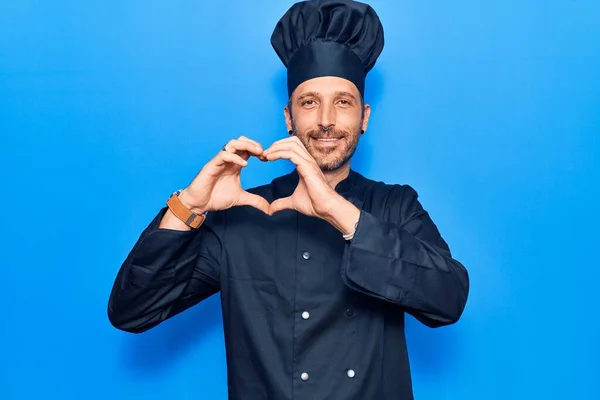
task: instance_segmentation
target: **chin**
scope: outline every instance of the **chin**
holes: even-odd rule
[[[350,136],[340,136],[341,139],[337,145],[331,148],[315,146],[312,142],[313,136],[309,135],[298,136],[305,146],[310,155],[314,158],[320,168],[324,172],[331,172],[343,167],[348,163],[353,156],[358,146],[358,135],[354,139]]]
[[[349,157],[323,157],[316,160],[321,170],[325,172],[329,172],[334,171],[342,167],[349,161]]]

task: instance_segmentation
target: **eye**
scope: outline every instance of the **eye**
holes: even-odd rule
[[[339,102],[341,105],[346,106],[350,106],[351,104],[351,102],[345,99],[340,99]]]
[[[315,101],[313,100],[304,100],[306,101],[302,101],[301,105],[304,106],[310,106],[315,104]]]

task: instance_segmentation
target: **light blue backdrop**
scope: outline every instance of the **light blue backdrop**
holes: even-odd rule
[[[292,2],[279,0],[245,1],[5,1],[0,4],[0,201],[1,208],[0,275],[0,399],[226,399],[225,362],[218,296],[145,334],[136,336],[114,330],[106,317],[107,300],[116,271],[140,233],[173,191],[187,184],[227,139],[244,134],[267,145],[286,135],[282,111],[285,100],[285,72],[268,42],[273,26]],[[387,46],[368,80],[367,99],[373,106],[370,128],[362,140],[353,167],[370,178],[413,185],[456,255],[470,270],[472,290],[463,319],[454,326],[433,331],[409,319],[408,334],[416,399],[598,399],[600,330],[598,326],[600,161],[600,4],[596,1],[419,1],[373,0],[385,26]],[[252,161],[243,178],[245,187],[262,184],[291,168],[285,161],[267,165]]]

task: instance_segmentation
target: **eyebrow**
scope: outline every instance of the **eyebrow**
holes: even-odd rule
[[[311,91],[313,92],[308,92],[304,93],[298,97],[297,102],[299,102],[308,97],[318,97],[319,95],[319,93],[317,92]]]
[[[309,97],[319,97],[319,93],[318,92],[310,91],[312,92],[308,92],[304,93],[298,97],[297,101],[299,102],[303,100],[304,98]],[[346,96],[351,98],[356,101],[356,97],[351,93],[346,91],[336,91],[335,94],[337,96]]]
[[[345,91],[338,91],[334,94],[336,94],[336,96],[346,96],[352,98],[354,100],[356,100],[356,98],[352,93]]]

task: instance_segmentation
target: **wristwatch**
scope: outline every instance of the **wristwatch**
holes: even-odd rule
[[[181,189],[172,194],[169,198],[167,202],[168,207],[174,215],[188,226],[194,229],[200,228],[206,217],[206,213],[200,214],[195,213],[182,204],[179,198],[179,194],[181,193]]]

